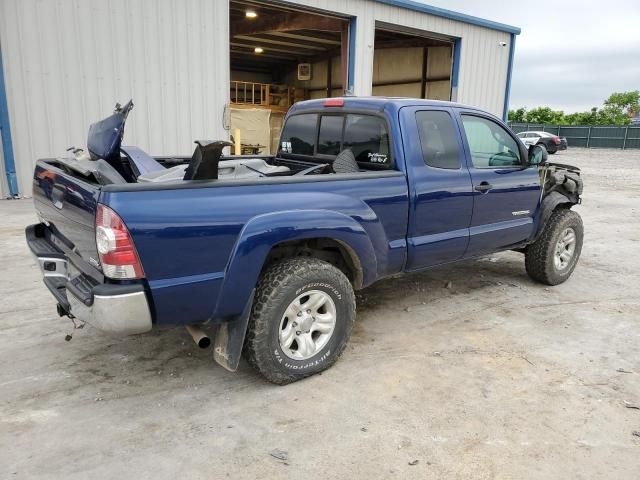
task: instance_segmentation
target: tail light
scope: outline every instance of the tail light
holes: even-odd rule
[[[324,101],[324,106],[327,107],[344,107],[344,99],[340,98],[329,98]]]
[[[121,218],[112,210],[106,206],[98,204],[96,219],[96,243],[104,275],[113,279],[139,279],[144,278],[144,272],[130,234]]]
[[[556,145],[561,143],[560,137],[556,136],[554,136],[553,135],[552,140]]]

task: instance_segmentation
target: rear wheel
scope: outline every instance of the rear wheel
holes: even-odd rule
[[[244,353],[249,363],[271,382],[283,385],[325,370],[336,361],[344,349],[350,336],[355,319],[355,296],[351,285],[345,274],[329,263],[311,258],[294,258],[281,261],[268,268],[259,281],[245,344]]]
[[[550,285],[556,285],[564,282],[570,277],[577,263],[582,249],[584,230],[581,218],[576,212],[565,209],[560,209],[553,212],[538,239],[528,247],[525,253],[525,264],[528,275],[535,280]]]

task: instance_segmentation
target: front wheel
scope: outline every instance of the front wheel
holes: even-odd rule
[[[283,385],[320,372],[330,367],[342,353],[350,336],[355,319],[355,297],[352,286],[344,273],[329,263],[317,259],[300,257],[281,261],[269,267],[259,281],[246,337],[244,353],[249,363],[271,382]]]
[[[550,285],[556,285],[564,282],[570,277],[580,256],[583,243],[584,230],[581,217],[576,212],[565,209],[560,209],[553,212],[538,239],[532,244],[527,247],[525,254],[525,264],[528,275],[536,281]]]

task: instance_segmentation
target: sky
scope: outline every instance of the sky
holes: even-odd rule
[[[567,112],[583,111],[595,106],[600,106],[610,93],[620,91],[640,90],[640,0],[610,0],[604,2],[565,0],[510,1],[506,0],[426,0],[424,3],[519,27],[523,30],[517,38],[510,104],[510,108],[547,106]]]

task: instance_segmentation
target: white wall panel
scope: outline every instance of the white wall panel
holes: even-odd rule
[[[0,44],[2,49],[13,144],[20,189],[23,194],[29,194],[32,168],[37,158],[62,154],[69,145],[85,146],[88,124],[109,115],[116,101],[123,103],[132,97],[136,105],[129,119],[124,143],[138,145],[149,152],[159,154],[191,154],[194,139],[227,138],[228,132],[223,129],[223,110],[229,96],[228,19],[228,1],[222,0],[1,0],[0,5]]]

